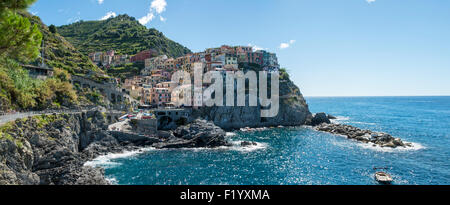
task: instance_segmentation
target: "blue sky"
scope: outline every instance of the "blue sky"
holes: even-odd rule
[[[46,24],[64,25],[79,20],[97,20],[108,15],[128,14],[135,17],[147,26],[156,28],[172,39],[195,51],[201,51],[209,47],[216,47],[224,44],[235,45],[252,45],[277,53],[282,67],[286,67],[305,96],[401,96],[424,95],[450,95],[450,0],[369,0],[291,0],[126,0],[39,0],[28,10],[42,18]]]

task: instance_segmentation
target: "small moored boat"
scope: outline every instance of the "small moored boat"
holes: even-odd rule
[[[393,181],[393,179],[391,175],[385,172],[380,171],[375,173],[375,180],[381,184],[383,184],[387,185],[392,183]],[[375,170],[377,169],[381,169],[379,168],[375,168]]]

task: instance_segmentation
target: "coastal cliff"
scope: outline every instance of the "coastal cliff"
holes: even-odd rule
[[[248,127],[252,128],[263,127],[292,126],[296,126],[305,125],[312,117],[305,99],[299,89],[289,78],[286,74],[280,73],[280,92],[279,90],[280,99],[279,112],[277,116],[272,118],[261,118],[261,106],[252,107],[248,106],[242,107],[237,106],[229,107],[204,107],[193,111],[193,118],[197,117],[212,121],[218,126],[226,130],[233,130]]]
[[[114,151],[114,147],[118,147],[117,149],[123,150],[124,146],[119,146],[119,142],[105,132],[108,123],[103,113],[96,111],[92,111],[74,114],[48,115],[35,116],[17,120],[9,123],[1,127],[0,134],[0,185],[14,184],[31,185],[60,185],[93,184],[98,185],[109,184],[104,178],[102,169],[83,166],[84,162],[98,156],[98,155]]]
[[[87,168],[80,166],[82,156],[81,151],[90,140],[96,137],[95,131],[101,128],[91,123],[98,119],[85,113],[80,114],[62,115],[46,115],[31,117],[11,122],[2,127],[0,145],[0,184],[25,184],[29,185],[38,184],[106,184],[102,177],[101,170],[97,169]],[[90,176],[91,183],[82,183],[78,180],[84,181],[82,175]],[[103,124],[98,121],[98,125]]]
[[[150,135],[140,135],[136,132],[127,133],[113,132],[108,131],[108,125],[115,122],[114,118],[100,111],[90,111],[71,114],[59,114],[41,115],[15,120],[0,127],[0,185],[105,185],[110,183],[104,177],[104,169],[84,166],[86,162],[110,153],[121,153],[136,150],[148,146],[152,146],[159,149],[168,148],[183,148],[228,146],[224,131],[210,122],[198,120],[189,125],[180,127],[166,136]]]

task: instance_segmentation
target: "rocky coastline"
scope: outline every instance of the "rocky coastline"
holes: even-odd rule
[[[108,125],[112,123],[107,120],[104,113],[97,111],[90,111],[77,114],[58,114],[37,116],[16,120],[2,127],[0,134],[0,185],[14,185],[18,184],[25,185],[106,185],[110,183],[104,178],[104,169],[84,165],[85,163],[103,155],[133,151],[151,146],[158,149],[175,148],[190,148],[201,147],[212,148],[222,146],[231,146],[225,138],[226,132],[212,123],[204,120],[195,120],[191,124],[180,127],[173,131],[151,135],[141,135],[137,133],[126,133],[119,135],[115,135],[108,130]]]
[[[212,121],[197,119],[188,124],[169,131],[163,131],[150,135],[133,127],[132,123],[127,122],[123,124],[124,129],[121,133],[111,131],[110,126],[116,121],[109,121],[105,114],[99,111],[88,111],[83,113],[69,114],[59,114],[35,116],[17,120],[1,127],[0,134],[0,184],[47,185],[106,185],[110,184],[104,177],[104,169],[95,167],[84,166],[86,162],[91,161],[100,156],[115,153],[121,153],[138,150],[148,147],[159,149],[197,148],[211,148],[233,146],[227,141],[226,132]],[[332,124],[330,120],[335,117],[323,113],[319,113],[306,118],[305,123],[312,126],[318,131],[347,136],[350,139],[366,143],[372,143],[376,146],[396,148],[401,147],[411,147],[411,143],[404,143],[401,139],[395,138],[388,134],[364,130],[348,125]],[[245,141],[239,144],[243,147],[254,146],[258,143]],[[243,128],[239,131],[261,131],[266,130],[261,128]]]

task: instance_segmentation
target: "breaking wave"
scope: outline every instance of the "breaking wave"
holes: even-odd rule
[[[372,150],[380,152],[399,152],[412,151],[416,151],[424,149],[426,149],[426,147],[418,143],[411,143],[412,145],[412,147],[396,147],[398,148],[382,147],[377,145],[373,143],[358,143],[358,147],[359,146],[363,148]],[[406,142],[404,143],[409,143],[407,142]]]
[[[113,167],[121,165],[120,163],[114,162],[111,160],[115,159],[126,158],[134,156],[153,150],[155,150],[155,148],[143,148],[141,149],[132,151],[128,151],[121,153],[112,153],[100,156],[92,160],[85,163],[84,166],[98,167],[99,166],[112,168]]]

